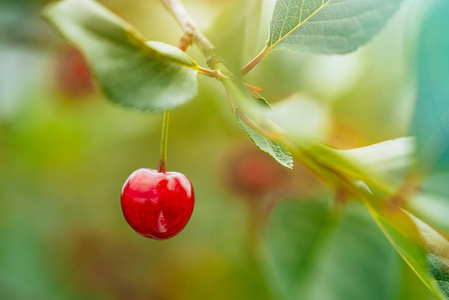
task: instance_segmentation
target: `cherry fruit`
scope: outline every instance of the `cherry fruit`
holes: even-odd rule
[[[70,99],[80,99],[83,97],[92,95],[95,91],[94,83],[90,74],[88,66],[81,53],[76,48],[64,46],[57,54],[56,59],[55,73],[56,87],[62,94]]]
[[[154,239],[162,240],[170,238],[179,233],[186,225],[190,218],[193,211],[194,203],[194,191],[190,182],[183,174],[175,172],[160,172],[150,169],[139,169],[130,175],[123,188],[121,196],[121,205],[124,216],[129,225],[138,233],[143,236]]]

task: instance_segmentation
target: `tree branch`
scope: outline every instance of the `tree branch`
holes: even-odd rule
[[[215,52],[215,48],[208,40],[198,29],[188,14],[183,4],[178,0],[160,0],[169,12],[176,20],[184,32],[187,38],[191,39],[191,43],[195,44],[203,53],[205,55],[208,66],[213,69],[220,61],[217,56]]]

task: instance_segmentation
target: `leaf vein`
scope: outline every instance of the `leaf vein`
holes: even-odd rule
[[[291,30],[283,36],[279,36],[279,38],[276,42],[271,44],[267,50],[268,51],[269,51],[274,47],[281,41],[310,19],[312,17],[322,10],[325,6],[329,4],[332,0],[327,0],[326,2],[322,2],[324,3],[306,18],[297,25]],[[282,31],[281,30],[280,35],[282,34]],[[285,20],[284,18],[284,22],[285,24]]]

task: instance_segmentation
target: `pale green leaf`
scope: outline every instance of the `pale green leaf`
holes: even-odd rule
[[[288,168],[293,168],[293,159],[290,152],[282,146],[275,142],[274,142],[258,133],[252,129],[246,124],[236,115],[238,121],[248,134],[252,141],[263,151],[267,153],[273,157],[277,162],[284,166]]]
[[[364,299],[368,300],[391,299],[396,292],[397,280],[397,256],[363,206],[357,203],[349,203],[342,215],[331,210],[328,203],[317,201],[291,201],[279,203],[269,220],[266,241],[267,264],[265,268],[270,283],[279,295],[276,299],[339,300],[355,300]]]
[[[186,54],[175,47],[158,42],[148,42],[127,23],[103,6],[92,0],[65,0],[47,7],[44,12],[44,17],[60,34],[64,38],[78,47],[86,57],[90,64],[99,86],[107,98],[124,106],[135,108],[140,110],[159,111],[176,107],[192,99],[197,94],[196,70],[197,64]]]
[[[333,150],[359,167],[360,172],[365,172],[365,176],[358,178],[366,182],[371,182],[373,181],[382,182],[391,186],[399,186],[402,182],[405,176],[409,170],[414,160],[415,140],[413,137],[404,137],[396,139],[382,142],[364,147],[347,150]]]
[[[367,42],[383,27],[400,5],[401,0],[277,0],[270,25],[270,31],[266,49],[281,48],[297,51],[303,51],[324,54],[342,54],[351,52]]]
[[[396,139],[382,142],[364,147],[347,150],[337,150],[338,152],[365,167],[375,172],[382,173],[402,173],[410,168],[413,162],[415,143],[415,139],[412,137],[403,137]]]
[[[329,115],[324,106],[320,105],[320,102],[300,94],[294,94],[274,104],[271,109],[265,115],[283,129],[290,138],[304,145],[310,142],[316,143],[320,141],[322,136],[325,136],[329,127]]]
[[[426,177],[425,181],[420,188],[418,193],[411,198],[409,202],[409,208],[414,215],[415,215],[429,224],[445,231],[449,231],[449,191],[446,184],[449,182],[449,174],[445,172],[440,172],[442,173],[435,172]]]
[[[305,150],[309,158],[313,160],[315,164],[342,175],[346,178],[350,178],[352,180],[359,180],[381,192],[388,195],[393,195],[396,190],[389,177],[384,173],[374,169],[367,163],[370,159],[364,160],[356,159],[353,154],[349,154],[344,151],[331,148],[321,144],[315,144],[310,146]],[[300,156],[301,154],[290,149],[294,155]]]
[[[413,197],[410,201],[409,206],[413,213],[423,219],[430,224],[445,231],[449,231],[449,206],[447,197],[431,193],[425,191],[413,196]]]

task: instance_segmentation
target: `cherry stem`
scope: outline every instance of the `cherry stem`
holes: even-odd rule
[[[265,49],[265,47],[254,59],[245,66],[242,68],[241,72],[242,76],[246,75],[249,72],[256,66],[268,55],[269,51],[269,49]]]
[[[167,150],[168,130],[169,121],[169,117],[170,111],[166,110],[164,114],[163,121],[162,131],[161,144],[160,156],[159,167],[158,172],[162,173],[166,173],[166,168]]]

